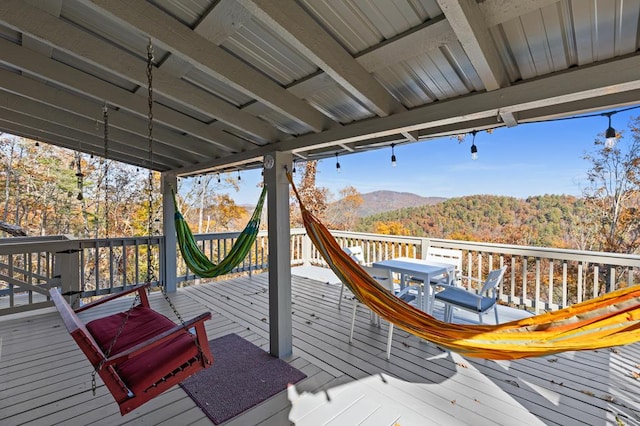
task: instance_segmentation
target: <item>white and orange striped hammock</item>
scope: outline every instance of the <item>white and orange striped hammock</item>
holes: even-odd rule
[[[510,322],[494,325],[468,325],[443,322],[404,302],[389,292],[374,279],[341,248],[325,226],[304,207],[291,176],[286,173],[299,202],[305,228],[312,241],[332,270],[362,303],[366,304],[372,311],[406,331],[452,351],[471,357],[490,359],[516,359],[548,355],[566,351],[592,350],[629,344],[640,341],[640,285],[618,290],[564,309]]]

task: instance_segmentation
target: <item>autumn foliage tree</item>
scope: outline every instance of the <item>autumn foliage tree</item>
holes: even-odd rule
[[[632,118],[629,124],[629,137],[623,138],[620,134],[616,145],[609,148],[601,138],[595,140],[596,151],[585,155],[585,159],[591,162],[592,166],[588,173],[588,185],[584,191],[585,201],[590,210],[590,224],[594,230],[591,234],[597,250],[622,253],[637,253],[640,246],[640,117]]]
[[[327,215],[327,223],[332,229],[341,230],[352,230],[359,218],[358,215],[358,209],[364,202],[363,198],[356,188],[352,186],[348,186],[340,190],[340,197],[339,201],[334,202],[329,210],[330,214]]]
[[[327,209],[328,189],[323,187],[316,187],[317,161],[310,161],[303,164],[299,163],[295,166],[301,177],[299,182],[296,186],[303,203],[307,209],[315,216],[322,221],[325,219],[325,213]],[[297,200],[292,200],[290,207],[291,227],[302,227],[303,225],[301,214]]]

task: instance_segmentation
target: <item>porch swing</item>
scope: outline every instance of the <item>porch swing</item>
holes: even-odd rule
[[[153,186],[152,79],[153,47],[149,41],[147,63],[147,70],[149,97],[149,170],[148,193],[149,213],[147,247],[147,276],[144,284],[104,298],[74,310],[56,287],[50,290],[51,297],[68,331],[94,368],[92,375],[92,391],[96,393],[96,373],[101,378],[118,405],[122,416],[157,396],[195,373],[210,366],[213,362],[204,323],[212,317],[209,311],[185,322],[167,294],[163,284],[159,285],[163,295],[179,321],[179,325],[150,307],[147,292],[153,280],[151,250]],[[76,314],[133,293],[135,296],[128,310],[96,319],[84,324]],[[108,155],[108,139],[107,135],[108,111],[105,106],[104,124],[105,128],[105,155]]]

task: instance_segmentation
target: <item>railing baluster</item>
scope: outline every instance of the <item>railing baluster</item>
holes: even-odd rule
[[[562,304],[561,308],[567,307],[567,270],[568,266],[567,261],[563,261],[562,282]]]
[[[503,277],[503,280],[500,285],[499,288],[499,296],[498,294],[499,300],[501,300],[503,299],[504,291],[505,280]],[[504,267],[504,257],[501,253],[499,257],[499,262],[500,268]]]
[[[547,295],[548,300],[547,304],[546,309],[550,310],[554,309],[552,308],[554,301],[553,302],[554,284],[554,261],[550,259],[549,263],[548,290],[548,297]]]
[[[9,277],[13,277],[15,276],[14,265],[14,256],[13,254],[9,254],[8,263],[8,275]],[[13,307],[15,306],[15,302],[14,285],[10,282],[8,286],[9,288],[9,307]]]
[[[482,252],[478,252],[477,257],[477,277],[478,282],[482,282],[483,272],[483,256]]]
[[[510,271],[511,278],[511,282],[510,295],[511,299],[510,301],[511,303],[515,303],[515,297],[516,275],[516,260],[515,256],[511,256],[511,273]]]
[[[108,242],[108,250],[109,256],[108,263],[109,267],[108,269],[109,279],[108,277],[109,285],[109,289],[112,291],[114,287],[114,277],[113,256],[113,240],[109,239]]]
[[[527,283],[528,271],[528,259],[525,255],[525,257],[523,257],[522,266],[522,294],[521,298],[523,306],[530,306],[529,301],[527,295],[528,294],[527,290],[527,286],[528,282]]]
[[[578,303],[582,302],[583,298],[583,263],[578,261],[577,287],[577,303]]]
[[[610,274],[610,291],[614,291],[617,289],[616,282],[616,270],[614,266],[609,266]]]
[[[27,258],[27,263],[25,264],[26,276],[26,282],[32,285],[34,284],[33,277],[32,253],[28,253]],[[33,303],[33,292],[34,291],[30,290],[27,292],[28,296],[28,303],[31,304]]]
[[[536,257],[535,260],[535,299],[534,304],[535,302],[534,310],[537,315],[540,311],[540,300],[541,284],[540,269],[541,267],[540,262],[540,258]]]

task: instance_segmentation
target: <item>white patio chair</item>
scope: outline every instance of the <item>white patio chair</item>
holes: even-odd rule
[[[433,247],[429,246],[424,260],[453,265],[455,268],[455,275],[451,277],[444,275],[436,278],[431,281],[432,285],[436,284],[438,285],[442,284],[461,285],[463,253],[461,250]]]
[[[393,275],[391,270],[384,268],[379,268],[368,266],[363,266],[366,272],[374,278],[379,283],[393,294],[394,290]],[[352,343],[354,331],[357,309],[357,307],[360,302],[355,296],[353,302],[352,320],[351,322],[349,342]],[[394,325],[390,321],[388,331],[387,340],[386,359],[390,359],[392,340]],[[371,322],[380,327],[380,317],[371,311],[370,312]]]
[[[431,261],[435,263],[441,263],[453,265],[455,268],[455,276],[443,275],[431,280],[431,285],[450,284],[461,285],[462,271],[462,262],[463,254],[461,250],[449,249],[428,246],[424,259],[427,262]],[[421,285],[423,284],[423,279],[416,277],[408,277],[407,281],[417,283]]]
[[[452,322],[453,308],[458,308],[477,313],[479,317],[479,324],[483,323],[483,314],[493,309],[495,314],[496,324],[500,323],[499,322],[497,306],[498,288],[503,278],[506,267],[490,271],[478,294],[460,287],[449,285],[440,285],[444,289],[436,293],[434,297],[445,304],[445,321]]]
[[[353,246],[349,247],[345,247],[344,250],[352,258],[361,265],[365,265],[364,253],[361,246]],[[338,306],[339,310],[341,307],[341,303],[343,299],[344,283],[341,283],[341,287]]]

